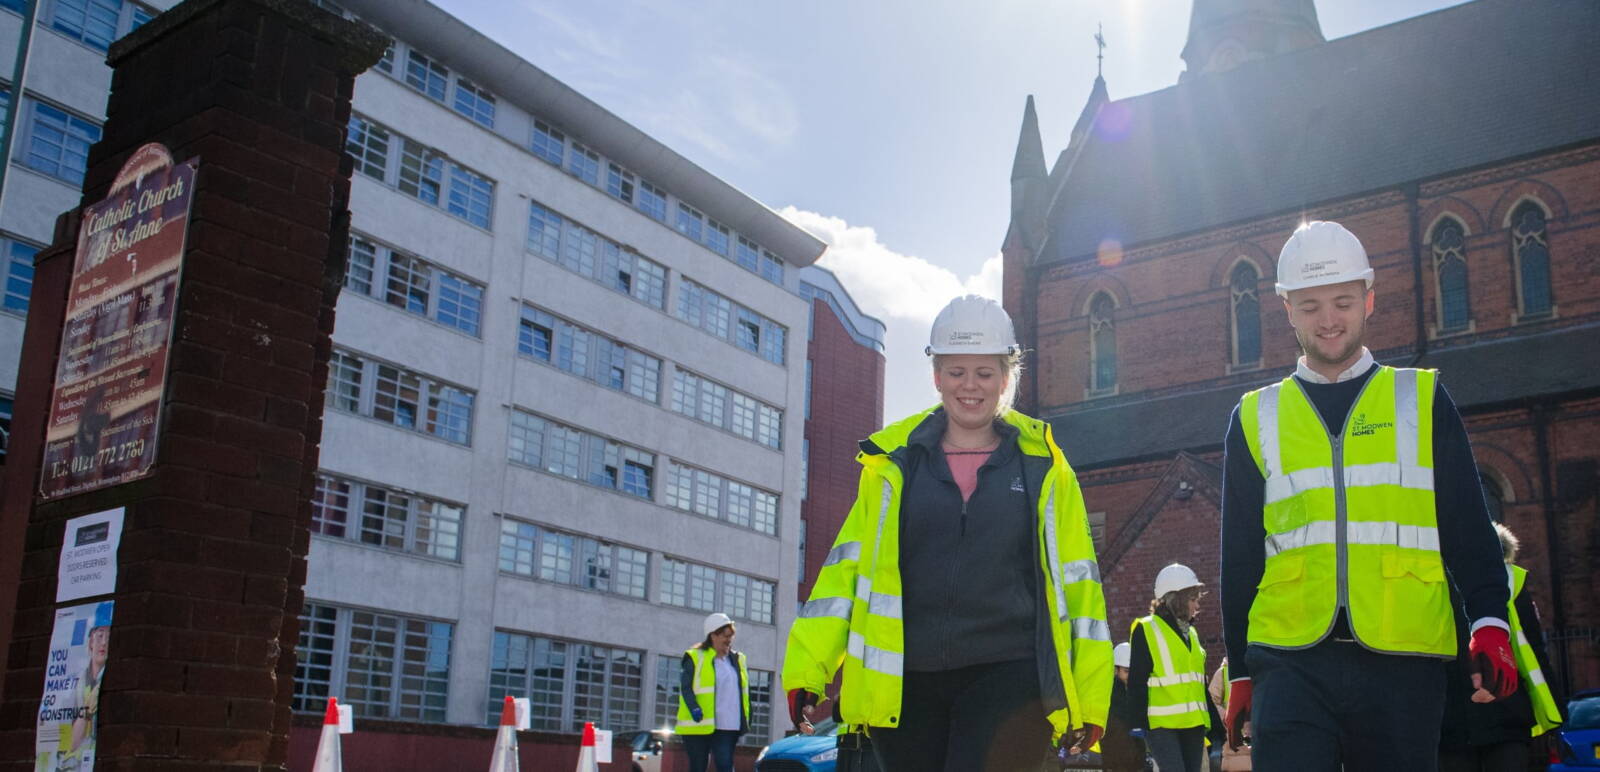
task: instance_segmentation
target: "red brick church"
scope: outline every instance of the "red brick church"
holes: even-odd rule
[[[1590,0],[1478,0],[1337,40],[1324,39],[1312,0],[1195,0],[1179,83],[1160,91],[1113,100],[1099,78],[1067,145],[1047,168],[1031,97],[1026,107],[1012,174],[1012,218],[1004,243],[1004,299],[1032,356],[1022,387],[1022,409],[1048,419],[1080,477],[1095,529],[1113,628],[1121,639],[1132,619],[1146,612],[1154,575],[1167,562],[1185,561],[1214,587],[1218,571],[1220,455],[1229,414],[1242,393],[1290,373],[1299,351],[1273,287],[1277,252],[1299,222],[1314,219],[1338,220],[1362,238],[1376,269],[1377,312],[1369,326],[1368,343],[1381,363],[1436,368],[1466,417],[1490,511],[1516,531],[1549,642],[1555,683],[1571,690],[1600,686],[1600,525],[1597,521],[1597,460],[1600,456],[1600,54],[1593,41],[1600,5]],[[1221,649],[1218,604],[1212,595],[1199,620],[1215,665]]]

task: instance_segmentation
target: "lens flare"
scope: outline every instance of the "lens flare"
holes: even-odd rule
[[[1123,246],[1120,241],[1109,237],[1101,240],[1097,249],[1097,261],[1101,267],[1112,267],[1121,263],[1124,256]]]

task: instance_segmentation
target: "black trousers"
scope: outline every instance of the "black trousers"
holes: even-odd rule
[[[1339,772],[1371,772],[1434,772],[1438,769],[1440,735],[1445,696],[1445,661],[1427,657],[1379,654],[1353,642],[1327,640],[1305,650],[1282,650],[1250,645],[1245,656],[1253,683],[1251,714],[1253,767],[1261,772]]]
[[[707,735],[680,735],[688,758],[690,772],[707,772],[708,756],[713,763],[716,772],[735,772],[734,761],[734,750],[741,733],[736,730],[724,730],[718,729]]]
[[[1038,672],[1034,661],[1013,661],[940,672],[907,672],[904,677],[901,720],[899,728],[871,728],[872,744],[884,772],[1038,772],[1052,757],[1051,728],[1040,697]]]

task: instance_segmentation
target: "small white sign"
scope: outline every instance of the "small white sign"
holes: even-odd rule
[[[604,764],[611,763],[612,759],[613,733],[611,730],[595,729],[596,741],[596,761],[600,764]]]
[[[531,725],[531,700],[528,698],[513,698],[515,718],[515,729],[521,731],[530,729]]]
[[[68,520],[63,542],[58,571],[58,586],[56,598],[57,603],[89,597],[114,593],[117,575],[117,554],[126,509],[121,507]]]
[[[348,734],[353,733],[353,706],[344,704],[337,705],[338,717],[339,734]]]

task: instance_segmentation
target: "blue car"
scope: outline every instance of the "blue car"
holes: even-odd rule
[[[1600,768],[1600,690],[1585,690],[1574,695],[1568,703],[1567,720],[1556,732],[1554,753],[1559,759],[1554,759],[1548,768],[1549,772],[1594,772]]]
[[[766,747],[757,758],[756,772],[834,772],[838,755],[836,735],[841,727],[830,718],[819,722],[815,726],[815,733],[811,735],[798,734],[786,737]]]

